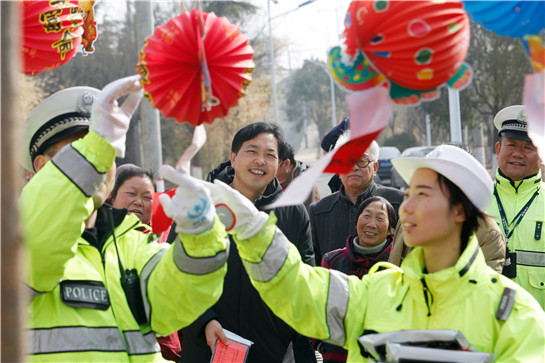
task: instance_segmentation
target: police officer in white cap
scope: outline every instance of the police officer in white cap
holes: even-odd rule
[[[135,214],[127,214],[127,209],[115,209],[104,203],[113,188],[115,176],[115,156],[124,157],[126,136],[132,115],[142,95],[138,75],[113,81],[101,90],[85,87],[71,88],[57,93],[44,100],[31,114],[22,126],[24,153],[24,165],[29,171],[38,171],[21,192],[20,210],[26,254],[25,282],[32,292],[28,320],[30,343],[28,361],[142,362],[161,361],[161,351],[154,334],[165,336],[188,325],[217,301],[221,294],[226,267],[228,241],[224,226],[215,215],[215,209],[208,191],[194,179],[167,167],[163,169],[162,176],[180,185],[172,199],[164,196],[160,199],[166,213],[176,221],[178,237],[172,245],[151,242],[148,235],[138,230],[145,227]],[[127,96],[123,104],[119,105],[116,99]]]
[[[90,87],[72,87],[57,92],[47,98],[34,109],[26,119],[20,129],[21,138],[20,142],[21,148],[21,162],[28,171],[35,172],[41,169],[45,163],[53,157],[62,147],[71,142],[82,137],[88,132],[90,120],[91,108],[96,96],[101,91]]]
[[[527,112],[523,105],[513,105],[505,108],[498,112],[494,119],[494,125],[499,131],[499,140],[496,144],[496,155],[498,163],[494,189],[494,202],[489,210],[490,215],[496,216],[496,220],[505,235],[507,243],[507,254],[503,274],[511,278],[533,295],[544,309],[545,307],[545,233],[542,228],[545,221],[545,184],[542,180],[540,168],[542,161],[539,157],[537,148],[532,142],[527,133]]]

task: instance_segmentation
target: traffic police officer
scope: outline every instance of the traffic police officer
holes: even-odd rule
[[[523,105],[513,105],[505,108],[498,112],[494,119],[494,125],[499,131],[499,140],[496,144],[496,155],[498,163],[494,188],[494,202],[488,212],[495,217],[506,238],[507,246],[507,253],[503,274],[512,279],[532,294],[545,310],[545,232],[543,226],[545,219],[545,184],[542,179],[540,167],[542,161],[539,157],[537,148],[529,137],[527,131],[527,112]]]
[[[163,360],[155,335],[167,335],[189,324],[218,300],[221,293],[226,267],[228,240],[223,226],[217,217],[209,193],[191,177],[183,175],[171,168],[162,168],[163,177],[179,185],[173,199],[162,198],[165,212],[177,222],[178,239],[171,245],[150,242],[147,235],[136,229],[146,228],[134,214],[127,215],[127,211],[114,209],[104,203],[112,188],[115,175],[115,156],[124,157],[126,135],[131,117],[141,97],[141,87],[137,75],[112,82],[101,91],[87,87],[68,88],[47,98],[32,112],[22,126],[23,164],[28,170],[37,172],[22,191],[20,211],[27,259],[25,281],[32,293],[29,311],[30,360],[39,361],[149,362]],[[119,106],[116,99],[128,95],[123,105]]]

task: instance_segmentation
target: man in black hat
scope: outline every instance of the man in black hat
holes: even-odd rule
[[[523,105],[513,105],[505,108],[498,112],[494,119],[495,126],[499,131],[499,140],[496,144],[496,152],[498,164],[494,192],[495,201],[488,212],[495,217],[506,238],[507,245],[506,258],[503,274],[511,278],[533,295],[543,308],[545,308],[545,238],[543,230],[543,225],[545,221],[545,184],[542,180],[540,168],[542,161],[539,157],[537,148],[532,142],[527,133],[527,112]]]

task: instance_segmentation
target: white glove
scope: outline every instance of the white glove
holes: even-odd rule
[[[127,133],[132,115],[136,109],[143,94],[142,88],[139,81],[140,77],[139,74],[114,81],[106,85],[99,94],[93,104],[91,115],[90,130],[94,131],[108,141],[116,150],[117,156],[123,158],[125,155],[126,132]],[[129,94],[122,106],[118,106],[117,98]]]
[[[205,183],[212,193],[212,198],[215,204],[217,215],[225,226],[228,233],[234,235],[240,240],[248,239],[258,233],[268,220],[269,217],[267,213],[257,210],[253,203],[236,190],[227,185],[219,180],[215,180],[214,183]]]
[[[167,165],[162,165],[159,170],[160,175],[165,179],[179,185],[172,199],[167,194],[160,194],[159,199],[166,215],[173,219],[177,223],[176,232],[187,234],[200,234],[210,229],[213,225],[215,214],[215,209],[210,192],[203,184],[204,182],[178,171]]]

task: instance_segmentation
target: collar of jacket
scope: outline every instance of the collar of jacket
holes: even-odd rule
[[[274,178],[271,183],[268,184],[265,191],[262,196],[258,197],[254,203],[254,204],[258,209],[262,209],[263,207],[272,203],[282,194],[282,188],[277,178]],[[212,182],[217,179],[229,185],[233,182],[235,171],[231,166],[230,160],[222,163],[209,173],[206,179],[207,182]]]
[[[373,180],[371,183],[363,193],[358,196],[356,205],[362,204],[361,203],[361,202],[373,196],[375,192],[378,187],[376,183]],[[348,202],[352,205],[354,205],[351,200],[346,194],[346,193],[344,185],[341,185],[341,187],[339,191],[339,194],[342,200]]]
[[[480,283],[489,283],[488,276],[486,272],[487,268],[484,257],[479,247],[477,239],[474,234],[465,249],[454,266],[434,273],[424,273],[425,266],[422,247],[415,247],[403,261],[401,265],[402,269],[415,298],[424,301],[424,294],[420,293],[423,289],[422,277],[424,278],[427,286],[433,297],[433,305],[443,306],[460,303],[467,295],[472,293],[473,287]]]
[[[497,168],[495,184],[497,189],[499,193],[510,193],[515,192],[518,194],[530,194],[535,192],[541,182],[541,170],[536,174],[525,178],[520,181],[513,181],[502,173],[499,168]]]
[[[83,236],[86,241],[98,248],[102,249],[104,243],[112,233],[112,231],[108,209],[112,208],[112,213],[114,229],[116,233],[116,236],[120,236],[130,230],[139,227],[146,227],[135,214],[127,214],[127,209],[125,208],[120,209],[114,208],[110,204],[105,204],[97,210],[97,217],[95,227],[96,233],[90,233],[97,239],[93,241],[93,238],[89,238],[89,232],[93,229],[86,229]]]
[[[393,236],[387,236],[387,242],[381,250],[377,252],[373,253],[366,254],[362,254],[356,251],[354,245],[354,240],[357,235],[353,235],[348,237],[346,247],[351,259],[356,262],[362,262],[370,259],[371,258],[374,260],[381,260],[387,261],[390,253],[393,240]]]

